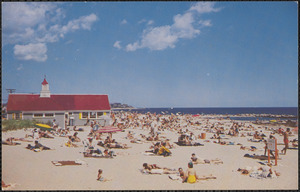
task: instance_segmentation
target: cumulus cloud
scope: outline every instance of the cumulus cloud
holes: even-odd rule
[[[191,39],[195,37],[200,34],[200,30],[194,26],[198,24],[202,27],[208,27],[212,25],[210,20],[202,20],[195,22],[201,14],[213,12],[217,12],[221,9],[214,7],[215,3],[207,2],[198,2],[190,7],[186,12],[182,14],[178,14],[173,17],[173,24],[169,25],[154,27],[149,27],[143,31],[141,39],[133,43],[128,43],[125,49],[127,51],[134,51],[138,49],[144,48],[148,48],[151,50],[163,50],[167,48],[175,48],[175,44],[181,39]],[[146,22],[143,18],[139,23]],[[150,20],[147,24],[151,24],[154,22]]]
[[[16,57],[22,60],[30,60],[39,61],[43,61],[47,60],[47,49],[46,45],[42,43],[33,44],[29,43],[31,44],[23,45],[15,45],[14,48],[14,53]]]
[[[137,49],[147,47],[151,50],[162,50],[168,48],[168,47],[173,48],[176,46],[174,45],[178,38],[177,36],[172,34],[171,31],[171,27],[169,26],[163,26],[159,27],[151,28],[148,30],[144,30],[141,42],[136,42],[132,44],[128,44],[126,47],[126,51],[134,51]]]
[[[39,3],[31,2],[30,3],[24,2],[6,2],[2,4],[2,24],[3,45],[10,44],[15,45],[14,53],[18,59],[25,60],[46,61],[47,57],[47,43],[57,42],[67,34],[81,29],[84,30],[90,30],[93,23],[98,20],[97,16],[93,13],[89,15],[83,16],[66,22],[63,20],[65,17],[65,13],[63,9],[59,8],[57,3],[47,3],[37,2]],[[33,48],[38,46],[43,47],[46,51],[45,53]],[[21,52],[23,46],[31,47],[31,50],[27,52],[25,51]],[[36,51],[36,58],[34,55],[34,51]],[[23,54],[29,53],[27,57]]]
[[[116,41],[113,46],[114,47],[120,49],[121,49],[120,41]]]

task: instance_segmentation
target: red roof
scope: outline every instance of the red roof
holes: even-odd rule
[[[7,105],[7,111],[64,111],[87,110],[111,110],[108,98],[108,95],[51,95],[50,98],[42,98],[37,94],[10,94]]]
[[[42,85],[44,85],[48,84],[48,83],[44,77],[44,82],[43,80]]]

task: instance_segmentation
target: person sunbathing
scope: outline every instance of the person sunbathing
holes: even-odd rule
[[[165,141],[167,147],[170,149],[174,148],[174,145],[172,143],[171,145],[169,141],[171,140],[167,139]]]
[[[143,163],[143,168],[148,170],[157,169],[164,169],[168,171],[174,171],[174,169],[172,169],[164,167],[162,168],[157,165],[158,164],[153,164]]]
[[[75,125],[73,128],[74,131],[84,131],[83,128],[77,128]]]
[[[129,132],[128,130],[127,138],[129,139],[133,139],[133,135],[130,130]]]
[[[37,141],[35,141],[35,145],[33,146],[32,147],[29,143],[28,146],[25,148],[32,150],[38,149],[43,150],[50,150],[50,148],[45,146],[41,144]]]
[[[183,134],[179,136],[178,139],[178,144],[182,145],[186,145],[186,136],[187,135]]]
[[[136,143],[141,144],[142,142],[140,139],[134,138],[129,141],[132,143]]]
[[[147,151],[144,152],[150,152],[156,154],[157,154],[160,148],[160,144],[158,141],[157,143],[150,147],[151,148],[153,148],[153,150]]]
[[[256,151],[258,149],[254,146],[249,146],[251,147],[243,146],[243,145],[239,148],[242,150]]]
[[[101,169],[98,170],[97,180],[103,182],[110,181],[110,179],[107,179],[102,176],[103,170]]]
[[[194,152],[191,157],[191,159],[194,165],[195,164],[205,164],[205,163],[204,159],[198,158],[195,154]]]
[[[150,174],[176,174],[177,172],[176,170],[165,168],[161,168],[149,169],[145,169],[144,167],[143,172]]]
[[[157,154],[160,155],[167,156],[171,155],[171,151],[167,148],[166,147],[166,143],[162,143],[162,145],[159,150]]]
[[[13,142],[14,138],[12,137],[7,138],[5,141],[2,141],[2,144],[9,145],[20,145],[20,143]]]
[[[258,131],[255,131],[255,134],[253,135],[253,139],[262,140],[263,138],[259,135]]]
[[[78,145],[74,144],[73,141],[72,136],[67,137],[70,139],[64,144],[68,147],[78,147]]]
[[[72,142],[79,142],[82,140],[77,136],[78,134],[78,132],[75,132],[72,137],[71,140],[72,138]]]
[[[150,170],[153,169],[161,169],[161,167],[160,167],[155,164],[151,164],[143,163],[143,168],[146,169]]]
[[[43,131],[40,131],[39,133],[40,139],[42,137],[46,138],[50,138],[53,139],[54,137],[49,135],[49,134]]]
[[[33,140],[28,140],[24,138],[14,138],[13,136],[12,140],[15,141],[20,141],[29,142],[33,142]]]
[[[105,145],[103,145],[109,148],[120,148],[125,149],[130,148],[126,145],[128,144],[113,143],[108,143]]]
[[[295,139],[291,141],[293,147],[298,147],[298,141],[299,140]]]
[[[198,177],[197,176],[196,172],[193,167],[193,163],[191,162],[189,162],[188,165],[188,169],[186,173],[187,177],[187,183],[194,183],[196,182]]]
[[[185,175],[187,174],[182,170],[184,169],[180,168],[178,169],[181,179],[182,179],[182,183],[183,183],[187,182],[187,178],[189,178]]]
[[[114,153],[114,151],[110,151],[107,149],[105,149],[103,153],[103,156],[107,157],[111,157],[116,156]]]
[[[112,143],[112,142],[109,136],[106,136],[108,137],[104,140],[104,144],[107,144]]]

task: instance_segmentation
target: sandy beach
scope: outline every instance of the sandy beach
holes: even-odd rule
[[[112,138],[121,144],[126,144],[131,148],[125,149],[111,149],[117,154],[113,159],[101,158],[85,158],[82,153],[84,148],[82,142],[77,143],[79,148],[65,147],[68,137],[55,137],[54,139],[42,138],[38,142],[54,150],[36,152],[26,149],[26,145],[34,143],[18,141],[21,145],[12,146],[2,145],[2,182],[13,185],[7,190],[133,190],[178,190],[182,189],[211,190],[218,190],[239,189],[243,190],[266,189],[288,189],[293,190],[298,189],[298,150],[287,150],[286,156],[280,153],[284,147],[282,135],[275,133],[274,135],[278,142],[279,155],[280,159],[277,166],[272,165],[272,169],[281,174],[276,178],[269,178],[257,179],[240,173],[237,169],[248,167],[261,167],[260,160],[243,157],[248,154],[264,155],[264,142],[249,142],[253,137],[246,134],[253,133],[257,130],[269,137],[272,131],[281,127],[284,131],[287,127],[276,125],[256,125],[249,121],[233,121],[244,125],[239,128],[239,136],[230,136],[225,134],[222,141],[233,142],[233,145],[222,145],[217,143],[217,139],[209,139],[216,133],[207,131],[204,127],[219,123],[219,127],[224,127],[226,134],[233,123],[231,119],[209,119],[207,124],[207,117],[215,117],[205,115],[196,117],[179,115],[178,129],[165,129],[159,130],[161,138],[168,138],[175,148],[171,148],[172,156],[151,156],[143,154],[152,145],[151,141],[142,140],[142,143],[132,143],[126,138],[129,131],[133,132],[134,137],[139,138],[140,134],[148,136],[150,130],[141,126],[130,125],[122,132],[113,133]],[[192,153],[204,159],[221,159],[223,164],[194,164],[198,176],[206,176],[212,174],[217,179],[202,180],[193,184],[170,179],[168,174],[144,174],[140,171],[143,163],[156,164],[160,166],[178,170],[179,166],[186,170]],[[196,139],[205,146],[179,146],[175,144],[179,136],[178,132],[180,128],[193,132],[195,136],[206,133],[206,139]],[[32,134],[33,127],[25,130],[2,132],[2,142],[10,137],[24,138],[26,134]],[[50,161],[69,161],[80,160],[86,162],[81,165],[67,166],[55,166]],[[91,128],[90,126],[82,126],[84,132],[78,132],[78,137],[83,140],[87,138]],[[102,169],[104,177],[110,180],[106,182],[96,181],[98,169]],[[258,150],[252,151],[240,149],[241,145],[248,147],[255,146]],[[201,125],[186,125],[187,119],[193,122],[200,121]],[[289,136],[289,141],[298,138],[297,134],[293,133]],[[162,115],[159,119],[168,118],[168,115]],[[138,115],[141,120],[145,115]],[[251,130],[245,129],[251,125]],[[73,130],[68,134],[73,135]],[[103,139],[108,135],[103,134]],[[102,151],[104,148],[97,146]],[[122,119],[117,119],[119,123]],[[246,137],[241,137],[242,133]]]

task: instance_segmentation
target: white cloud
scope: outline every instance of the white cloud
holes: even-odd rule
[[[155,22],[153,20],[149,20],[147,23],[147,25],[151,25]]]
[[[28,60],[43,61],[47,60],[47,49],[46,44],[41,43],[33,44],[29,43],[31,44],[23,45],[15,45],[14,48],[14,53],[16,57],[22,60]]]
[[[50,29],[51,32],[54,32],[54,34],[59,34],[60,37],[64,37],[64,35],[70,32],[73,32],[80,29],[90,30],[93,22],[97,21],[98,18],[97,17],[95,14],[91,14],[87,16],[83,16],[78,19],[72,20],[67,23],[68,24],[63,26],[57,25],[53,25]]]
[[[121,22],[121,24],[127,24],[127,20],[125,19],[124,18]]]
[[[121,49],[120,41],[116,41],[113,46],[114,47],[120,49]]]
[[[128,44],[126,47],[126,51],[134,51],[139,48],[141,47],[138,45],[138,42],[136,42],[132,44]]]
[[[172,26],[173,29],[175,34],[180,38],[192,38],[196,36],[196,35],[200,33],[200,30],[194,28],[192,24],[193,24],[194,20],[192,13],[188,12],[183,15],[177,14],[179,15],[174,16],[174,23]]]
[[[2,15],[3,45],[10,44],[37,45],[40,43],[45,45],[46,48],[46,43],[50,43],[57,42],[67,34],[81,29],[84,30],[91,30],[92,24],[99,19],[94,13],[88,15],[79,17],[78,19],[69,20],[66,24],[62,24],[65,17],[65,13],[63,9],[58,7],[59,4],[55,3],[50,3],[32,2],[28,3],[24,2],[6,2],[2,4]],[[18,59],[31,60],[27,58],[31,58],[36,61],[45,61],[48,57],[41,57],[40,51],[37,51],[37,57],[34,57],[33,48],[30,53],[31,57],[25,57],[18,55],[16,55]],[[16,45],[17,51],[19,47]]]
[[[151,50],[163,50],[167,48],[174,48],[176,43],[181,39],[190,39],[195,38],[199,33],[200,35],[200,30],[195,27],[195,22],[196,18],[205,13],[217,12],[221,9],[213,7],[215,3],[207,2],[198,2],[192,6],[183,14],[178,14],[173,17],[173,23],[170,25],[161,26],[155,27],[151,27],[144,30],[141,40],[131,43],[126,46],[126,51],[134,51],[138,49],[144,48],[148,48]],[[201,20],[197,23],[202,27],[207,27],[212,25],[210,20]],[[146,22],[143,18],[139,23]],[[147,24],[151,24],[154,22],[150,20]]]
[[[21,65],[16,69],[19,71],[23,69],[23,64],[19,64]]]
[[[143,23],[147,21],[146,19],[143,19],[139,21],[138,24],[139,24]]]
[[[201,25],[206,26],[204,27],[212,26],[211,21],[209,20],[200,20],[199,23]]]
[[[217,12],[221,10],[220,8],[214,8],[215,3],[213,2],[197,2],[196,4],[192,6],[189,10],[191,11],[195,10],[196,11],[200,14],[213,12]]]
[[[157,27],[146,30],[143,32],[143,36],[141,42],[136,42],[132,44],[128,44],[126,47],[126,51],[135,51],[136,49],[148,47],[151,50],[162,50],[168,48],[168,47],[173,48],[175,47],[175,42],[177,41],[178,37],[174,35],[172,35],[170,26],[160,26],[162,27]]]
[[[140,47],[147,47],[152,50],[162,50],[168,48],[168,47],[173,48],[176,46],[174,45],[178,38],[177,36],[172,34],[170,26],[160,26],[162,27],[157,27],[153,28],[148,31],[144,31],[142,42],[142,46]]]
[[[3,13],[2,18],[3,24],[3,28],[8,31],[12,32],[19,31],[17,32],[24,31],[22,30],[29,27],[33,27],[40,23],[45,22],[46,22],[46,12],[52,11],[56,8],[56,4],[51,3],[35,3],[15,2],[6,2],[1,4],[3,5],[2,9]]]

